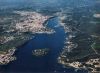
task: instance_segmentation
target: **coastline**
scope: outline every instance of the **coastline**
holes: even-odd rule
[[[66,33],[67,34],[69,35],[67,36],[65,41],[65,45],[59,57],[58,58],[58,63],[62,65],[67,68],[67,67],[71,67],[75,69],[76,71],[76,69],[79,70],[86,70],[91,73],[99,73],[100,65],[100,60],[98,56],[99,54],[94,53],[96,52],[94,51],[91,55],[91,53],[86,56],[85,56],[81,58],[76,58],[75,60],[67,57],[67,53],[68,55],[70,53],[74,51],[71,51],[79,46],[80,45],[72,41],[73,38],[76,37],[75,33],[74,35],[72,30],[69,26],[65,25],[67,24],[62,22],[65,18],[62,16],[58,17],[60,18],[60,22],[61,26],[63,26]],[[88,57],[92,55],[92,54],[96,54],[97,56],[96,58],[92,58],[91,56],[91,58],[84,61],[85,60],[82,61],[80,60],[86,57]],[[91,47],[91,51],[93,47],[89,46]]]

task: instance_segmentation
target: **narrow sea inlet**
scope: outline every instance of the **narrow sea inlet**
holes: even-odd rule
[[[14,72],[27,72],[25,71],[32,72],[48,72],[52,71],[53,72],[57,70],[61,70],[61,67],[63,67],[59,65],[57,61],[57,59],[64,45],[65,36],[68,36],[65,33],[64,28],[60,26],[58,27],[54,27],[61,24],[58,22],[58,18],[56,17],[49,19],[47,22],[46,26],[50,28],[55,30],[57,32],[53,34],[35,34],[32,36],[36,36],[34,38],[30,40],[25,44],[23,46],[19,47],[15,55],[17,58],[18,59],[10,63],[6,66],[6,69],[4,66],[4,72],[6,71],[7,73]],[[40,57],[42,56],[38,57],[34,56],[33,57],[32,50],[37,49],[41,49],[39,48],[43,49],[41,48],[49,48],[49,51],[47,55]]]

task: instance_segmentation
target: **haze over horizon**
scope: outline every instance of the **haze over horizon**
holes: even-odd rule
[[[50,7],[54,8],[52,7],[56,7],[61,8],[59,7],[63,8],[67,6],[72,7],[77,7],[86,5],[90,6],[88,5],[93,5],[95,2],[95,0],[90,0],[92,1],[86,0],[75,0],[77,1],[71,0],[65,0],[67,1],[59,0],[0,0],[0,4],[1,8],[12,8],[21,7],[19,6],[24,7],[36,7],[41,8]]]

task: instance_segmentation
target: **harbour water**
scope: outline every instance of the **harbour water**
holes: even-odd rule
[[[60,27],[54,27],[61,24],[58,23],[58,19],[57,17],[53,18],[49,20],[48,19],[47,27],[54,29],[57,32],[53,34],[36,34],[32,36],[36,36],[34,38],[30,40],[26,43],[23,45],[17,48],[19,49],[17,50],[15,56],[16,54],[17,60],[12,62],[5,66],[1,67],[0,71],[1,69],[1,72],[0,73],[2,72],[5,73],[17,73],[22,72],[20,73],[24,72],[28,73],[33,72],[31,73],[36,72],[34,73],[39,72],[47,72],[45,73],[50,72],[65,72],[66,70],[66,73],[68,72],[69,73],[81,73],[79,72],[75,72],[74,69],[70,68],[68,69],[63,67],[62,65],[58,64],[57,59],[60,54],[61,51],[64,45],[64,41],[66,36],[67,36],[64,31],[63,27],[59,26]],[[38,57],[32,55],[32,50],[36,49],[40,49],[38,48],[49,48],[50,50],[47,55]]]

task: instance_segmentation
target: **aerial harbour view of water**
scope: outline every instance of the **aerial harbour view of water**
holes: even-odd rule
[[[0,73],[100,73],[100,31],[100,24],[99,26],[100,20],[100,1],[94,0],[69,0],[19,0],[4,0],[2,1],[0,0]]]

